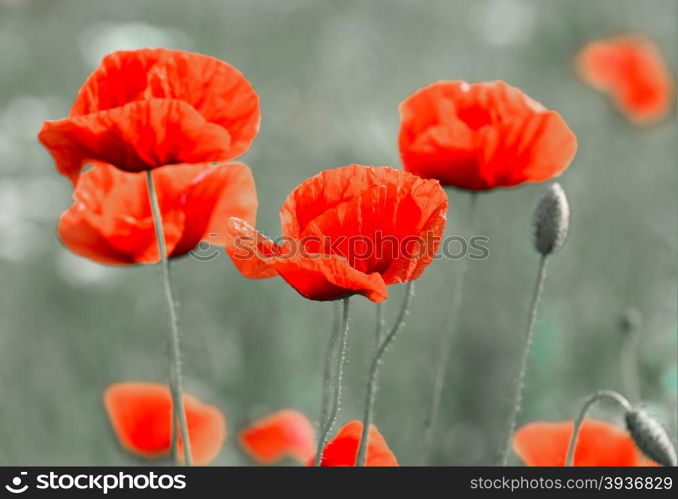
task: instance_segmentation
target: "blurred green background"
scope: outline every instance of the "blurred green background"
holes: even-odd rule
[[[579,81],[573,71],[573,55],[588,40],[622,32],[644,32],[658,43],[676,74],[678,10],[675,0],[479,0],[473,1],[165,0],[0,0],[0,465],[118,465],[144,462],[125,453],[115,441],[100,400],[108,383],[124,380],[167,380],[166,316],[160,288],[160,269],[155,267],[113,268],[99,266],[65,251],[54,234],[58,215],[71,204],[69,181],[58,175],[48,154],[35,139],[43,120],[64,117],[79,86],[105,53],[122,48],[161,46],[204,52],[232,63],[246,75],[260,94],[263,117],[259,136],[244,159],[256,175],[260,205],[257,225],[268,234],[279,235],[278,211],[289,190],[320,170],[351,163],[400,165],[397,148],[398,103],[416,89],[437,79],[504,80],[563,115],[579,139],[578,155],[560,180],[572,204],[571,232],[563,250],[552,259],[542,302],[521,421],[573,419],[586,395],[601,387],[622,390],[620,314],[631,305],[642,312],[638,357],[642,397],[675,436],[677,431],[676,372],[677,354],[677,150],[675,117],[642,129],[626,123],[604,97]],[[322,364],[330,329],[332,305],[304,300],[280,279],[249,281],[241,277],[225,254],[207,263],[185,258],[172,262],[183,336],[185,385],[190,392],[225,411],[230,437],[216,464],[249,464],[236,445],[237,430],[252,418],[280,408],[297,408],[315,420],[319,412]],[[489,236],[490,258],[470,263],[444,398],[434,463],[461,465],[491,464],[496,459],[522,343],[528,300],[539,262],[530,240],[530,215],[543,186],[528,186],[480,195],[476,233]],[[435,261],[418,281],[411,316],[383,364],[375,421],[402,464],[417,463],[440,334],[450,326],[446,313],[460,261]],[[367,365],[372,346],[375,306],[362,297],[355,297],[340,422],[361,418]],[[450,190],[449,233],[461,231],[468,211],[468,194]],[[392,320],[404,289],[394,286],[387,310]],[[601,408],[591,414],[617,422],[620,416]]]

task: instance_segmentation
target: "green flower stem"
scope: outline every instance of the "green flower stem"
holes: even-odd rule
[[[590,408],[598,401],[604,399],[612,400],[621,406],[625,411],[629,411],[632,407],[628,400],[618,393],[610,390],[600,390],[587,399],[578,416],[574,424],[573,431],[568,448],[566,460],[566,466],[573,466],[574,456],[574,452],[576,447],[581,426]]]
[[[169,341],[170,347],[170,385],[172,404],[172,420],[170,425],[171,435],[171,454],[176,466],[177,463],[177,439],[176,424],[178,420],[180,429],[184,451],[185,465],[192,466],[192,457],[186,416],[182,401],[183,390],[182,385],[180,340],[176,308],[171,285],[170,272],[161,213],[151,170],[147,170],[147,182],[148,190],[161,264],[164,292],[169,311],[170,333]]]
[[[631,330],[626,333],[624,340],[621,360],[622,368],[622,375],[624,390],[630,400],[637,404],[640,400],[640,389],[638,369],[637,351],[638,347],[638,338],[636,330]]]
[[[375,346],[377,347],[380,345],[385,327],[386,327],[385,314],[385,309],[384,304],[385,303],[381,302],[376,305],[377,312],[376,317],[375,342]]]
[[[507,430],[503,443],[503,448],[501,456],[501,465],[505,467],[507,463],[511,439],[514,432],[518,416],[521,408],[528,362],[532,344],[537,317],[538,306],[543,289],[547,266],[548,259],[548,255],[542,255],[540,260],[538,274],[534,289],[530,306],[530,312],[525,342],[520,367],[513,398],[514,402],[508,419]]]
[[[458,315],[463,295],[465,278],[468,265],[468,254],[460,263],[459,275],[453,282],[452,302],[449,309],[449,321],[450,327],[448,331],[443,331],[440,346],[434,385],[431,400],[425,420],[424,425],[423,451],[420,464],[426,465],[432,452],[435,433],[437,428],[439,411],[445,379],[447,373],[453,338],[459,320]],[[477,203],[477,193],[471,192],[467,231],[467,235],[471,235],[474,229]]]
[[[406,293],[398,316],[396,322],[386,336],[381,339],[381,334],[378,335],[379,341],[370,369],[368,377],[367,391],[365,409],[363,419],[363,425],[361,438],[356,463],[357,466],[364,466],[366,459],[367,443],[373,412],[376,393],[378,373],[382,360],[384,354],[399,332],[404,324],[404,319],[408,312],[410,303],[413,295],[414,286],[411,280],[406,285]],[[383,315],[383,306],[378,311],[378,315]],[[383,318],[378,322],[383,324]]]
[[[335,327],[330,339],[327,352],[324,372],[323,395],[321,409],[321,415],[319,423],[319,437],[316,454],[314,461],[314,466],[320,466],[323,451],[328,439],[328,435],[336,420],[341,396],[343,373],[343,367],[345,362],[349,327],[349,298],[345,297],[343,301],[341,319],[339,327]]]

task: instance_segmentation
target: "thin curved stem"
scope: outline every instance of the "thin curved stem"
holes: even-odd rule
[[[385,308],[383,302],[379,302],[376,306],[377,311],[376,318],[375,341],[375,346],[378,348],[382,340],[383,333],[386,326],[385,315]]]
[[[590,408],[598,401],[604,399],[612,400],[621,406],[626,411],[630,411],[632,407],[628,400],[618,393],[610,390],[600,390],[588,398],[575,421],[571,438],[569,443],[566,460],[566,466],[573,466],[574,456],[575,449],[578,441],[579,432],[582,424]]]
[[[184,459],[187,466],[192,466],[192,457],[186,416],[182,401],[183,390],[182,383],[180,339],[176,306],[171,285],[169,263],[166,247],[162,217],[152,175],[152,170],[147,170],[147,184],[155,231],[160,257],[164,292],[169,312],[170,332],[169,342],[170,346],[170,388],[172,403],[172,419],[170,427],[171,433],[171,454],[175,464],[177,464],[177,436],[176,425],[178,420],[184,451]]]
[[[319,437],[314,465],[319,466],[322,459],[322,454],[330,432],[336,420],[341,396],[343,373],[343,366],[345,362],[349,324],[349,297],[343,299],[342,316],[339,327],[335,328],[331,336],[327,351],[323,387],[323,396],[319,426]]]
[[[424,424],[424,443],[421,464],[425,465],[429,460],[437,427],[438,417],[444,384],[448,368],[449,359],[455,331],[458,324],[458,313],[462,300],[464,285],[468,264],[468,255],[462,261],[458,276],[454,283],[454,288],[452,294],[452,302],[449,309],[449,319],[450,329],[442,333],[434,385],[431,400]],[[469,236],[474,231],[477,200],[477,193],[471,193],[468,223],[466,231]]]
[[[640,400],[640,392],[638,368],[637,353],[638,338],[636,330],[632,330],[627,331],[624,339],[622,348],[621,365],[624,390],[630,400],[637,404]]]
[[[525,343],[518,376],[513,397],[513,405],[509,417],[507,427],[507,432],[504,440],[501,461],[502,466],[506,466],[508,459],[511,438],[514,432],[518,416],[521,410],[524,387],[529,357],[533,340],[535,326],[537,318],[537,314],[538,306],[543,289],[548,259],[548,255],[542,255],[540,260],[538,274],[533,293],[530,306],[530,312]]]
[[[404,319],[408,312],[414,289],[413,281],[409,281],[406,285],[406,290],[399,314],[394,325],[385,337],[378,344],[376,351],[371,364],[368,377],[366,401],[363,419],[363,428],[356,461],[356,466],[364,466],[365,464],[369,430],[371,423],[376,395],[378,371],[384,354],[395,339],[397,335],[404,325]]]

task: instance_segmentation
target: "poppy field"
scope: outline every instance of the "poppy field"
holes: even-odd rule
[[[675,466],[678,429],[678,272],[676,94],[678,5],[672,0],[595,0],[362,1],[260,0],[228,2],[0,0],[0,443],[0,465],[441,466]]]

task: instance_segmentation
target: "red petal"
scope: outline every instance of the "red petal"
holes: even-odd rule
[[[437,181],[424,180],[406,172],[386,167],[366,167],[359,165],[352,165],[322,173],[306,182],[295,191],[283,208],[284,217],[289,220],[295,212],[308,217],[306,206],[311,205],[313,210],[318,210],[317,192],[325,192],[324,184],[331,185],[341,178],[355,178],[353,187],[363,185],[363,190],[353,193],[353,197],[341,196],[338,201],[322,196],[326,206],[325,211],[308,222],[302,230],[302,237],[315,236],[324,243],[305,246],[317,252],[337,254],[347,259],[351,267],[368,274],[377,272],[381,274],[386,284],[402,283],[417,278],[434,257],[445,226],[447,207],[447,197]]]
[[[337,255],[310,255],[306,257],[299,255],[278,257],[274,267],[282,278],[303,296],[309,299],[323,301],[334,300],[355,294],[360,294],[375,302],[380,302],[388,298],[388,293],[386,284],[379,273],[366,274],[350,266],[347,260]]]
[[[82,175],[74,191],[74,204],[62,214],[57,232],[63,243],[75,253],[101,263],[156,263],[159,259],[155,232],[151,214],[145,174],[127,174],[108,164],[98,164]],[[170,254],[181,236],[184,224],[184,217],[176,202],[176,193],[170,191],[162,180],[156,184],[162,214],[167,249]],[[190,173],[180,169],[176,173],[181,175],[186,183],[190,182]]]
[[[231,138],[226,130],[205,120],[195,109],[185,102],[169,99],[151,99],[131,103],[112,109],[44,124],[39,136],[42,143],[50,150],[60,172],[76,182],[81,168],[88,162],[98,161],[112,164],[124,171],[136,172],[179,163],[192,163],[230,159]]]
[[[230,217],[237,217],[251,224],[255,223],[258,204],[254,179],[249,168],[241,163],[230,163],[207,168],[194,178],[185,191],[182,200],[184,215],[187,221],[184,232],[173,253],[174,257],[189,252],[202,240],[218,246],[225,246],[227,226]],[[173,169],[166,172],[169,176]]]
[[[319,301],[332,300],[358,293],[377,303],[387,298],[386,284],[378,273],[366,274],[351,267],[345,259],[337,255],[312,254],[299,250],[293,240],[289,240],[284,246],[278,246],[244,221],[231,218],[228,228],[226,250],[239,271],[246,277],[253,279],[267,278],[278,274],[305,298]]]
[[[159,384],[136,382],[114,384],[108,387],[104,395],[104,403],[113,427],[122,446],[134,453],[149,457],[157,457],[168,453],[170,449],[171,398],[168,386]],[[202,403],[189,395],[184,395],[184,403],[192,448],[192,456],[196,464],[207,464],[217,456],[226,437],[226,427],[224,417],[218,409]],[[179,439],[179,451],[182,443]]]
[[[646,466],[648,462],[636,447],[631,437],[624,431],[608,423],[591,419],[586,419],[581,427],[574,457],[574,466]],[[514,436],[513,446],[516,453],[528,466],[564,466],[568,448],[574,425],[573,421],[558,423],[547,423],[537,422],[526,425],[519,429]]]
[[[501,82],[468,84],[462,81],[440,81],[418,90],[400,105],[401,125],[399,137],[399,147],[405,169],[425,178],[436,178],[443,184],[467,189],[478,190],[512,186],[527,182],[540,182],[557,176],[568,166],[576,150],[576,138],[558,113],[547,110],[520,91]]]
[[[351,421],[342,427],[337,434],[325,447],[320,466],[355,466],[363,427],[361,421]],[[368,433],[368,442],[365,465],[375,467],[398,466],[397,460],[376,427],[372,425]]]
[[[247,222],[238,218],[233,217],[228,220],[226,231],[225,249],[240,272],[246,277],[252,279],[270,278],[278,274],[274,266],[274,257],[279,254],[279,246],[256,230]]]
[[[92,169],[82,174],[74,190],[74,203],[61,217],[58,230],[59,236],[67,247],[76,253],[101,263],[124,264],[158,262],[159,255],[148,195],[146,173],[125,173],[108,164],[96,163]],[[156,169],[153,173],[162,216],[167,250],[171,257],[180,256],[193,249],[201,239],[207,239],[214,244],[223,244],[225,226],[229,216],[239,215],[253,221],[256,210],[256,196],[253,180],[248,168],[241,164],[227,164],[214,167],[208,164],[179,165]]]
[[[215,58],[200,54],[182,51],[163,49],[143,49],[115,52],[105,57],[98,68],[90,76],[81,89],[71,111],[70,117],[93,113],[122,106],[133,101],[160,98],[174,99],[188,103],[198,111],[206,121],[218,125],[226,130],[231,138],[231,149],[226,159],[234,158],[245,152],[258,132],[260,116],[257,94],[247,80],[238,70],[226,63]]]
[[[315,448],[315,434],[313,426],[307,418],[298,411],[290,410],[282,410],[264,418],[257,420],[242,431],[240,435],[240,442],[244,449],[251,455],[253,459],[263,464],[272,464],[280,461],[287,456],[297,460],[301,463],[305,463],[313,456]]]
[[[577,59],[578,70],[582,79],[596,88],[610,93],[621,110],[632,120],[639,123],[645,123],[655,121],[663,117],[670,111],[674,88],[673,78],[657,46],[650,40],[641,36],[619,36],[592,42],[582,49]]]

